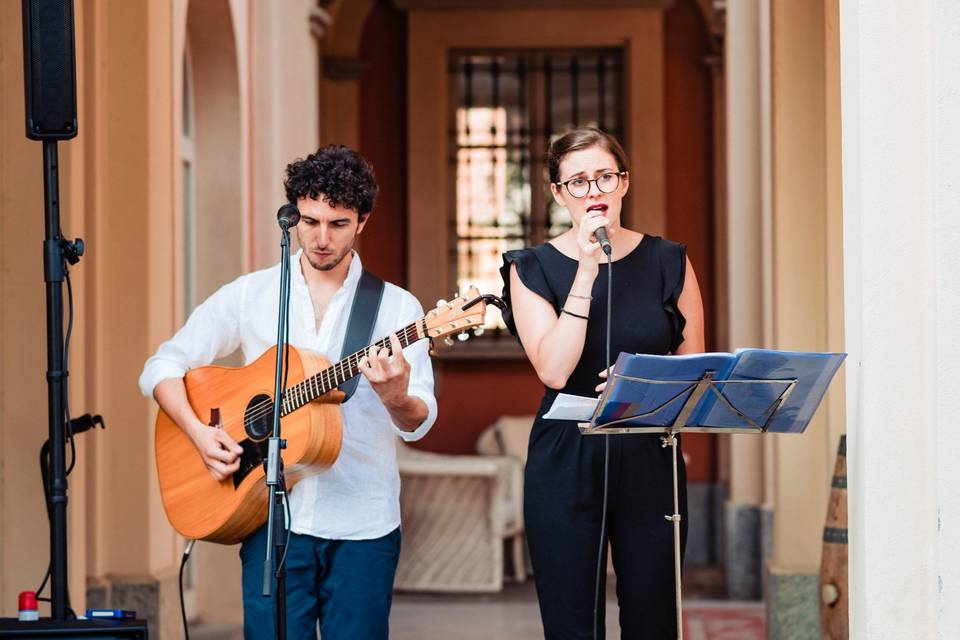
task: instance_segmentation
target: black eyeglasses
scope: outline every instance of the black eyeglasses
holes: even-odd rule
[[[621,172],[609,172],[602,174],[594,179],[588,179],[584,177],[576,177],[566,181],[555,183],[558,187],[563,186],[572,197],[577,198],[582,198],[588,195],[591,183],[595,183],[598,190],[602,193],[610,193],[614,191],[618,188],[620,181],[620,177],[627,174],[627,171]]]

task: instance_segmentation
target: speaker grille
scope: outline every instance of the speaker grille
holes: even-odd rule
[[[73,0],[22,0],[24,35],[24,69],[26,113],[26,134],[28,138],[39,140],[73,138],[77,133],[74,29]]]

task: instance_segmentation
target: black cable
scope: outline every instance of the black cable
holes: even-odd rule
[[[68,320],[64,346],[63,359],[63,372],[69,372],[68,362],[69,351],[72,334],[74,318],[73,295],[69,269],[65,267],[64,272],[67,286],[68,314]],[[67,381],[62,385],[63,397],[64,418],[66,427],[66,437],[71,447],[71,462],[65,472],[65,477],[71,473],[76,463],[76,450],[74,441],[74,437],[69,408],[69,398]]]
[[[189,633],[188,624],[185,606],[183,580],[184,570],[196,541],[197,540],[189,540],[186,545],[180,562],[178,583],[179,587],[179,599],[185,640],[189,640]]]
[[[49,455],[49,440],[44,442],[41,448],[39,460],[46,509],[48,518],[48,523],[51,517],[49,494],[49,465],[48,461]],[[49,561],[47,569],[39,588],[35,592],[39,598],[50,577],[51,568]]]
[[[593,614],[593,639],[597,640],[598,626],[598,618],[601,589],[601,584],[605,585],[605,581],[600,581],[603,574],[603,560],[606,543],[606,528],[608,495],[610,435],[604,433],[604,462],[601,528],[599,547],[598,551],[594,609]],[[612,368],[611,357],[611,329],[612,307],[612,252],[607,254],[608,279],[607,292],[607,318],[605,353],[605,359],[607,372],[606,385],[610,385]]]
[[[282,495],[282,499],[284,506],[285,514],[286,532],[284,542],[283,551],[277,566],[277,573],[283,569],[289,546],[289,541],[291,533],[290,531],[292,524],[292,517],[290,513],[289,499],[288,494],[284,491]]]

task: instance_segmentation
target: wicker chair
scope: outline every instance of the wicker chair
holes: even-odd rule
[[[522,583],[532,573],[526,548],[523,519],[523,469],[526,463],[529,441],[534,415],[504,415],[484,431],[477,441],[477,452],[482,455],[491,456],[506,456],[518,462],[521,468],[517,478],[516,493],[520,498],[514,502],[515,516],[518,523],[517,534],[509,540],[511,561],[515,580]]]
[[[446,455],[419,451],[398,440],[398,461],[401,478],[402,545],[394,588],[403,591],[454,592],[496,592],[502,589],[504,578],[504,539],[518,539],[522,554],[523,535],[521,495],[522,465],[518,460],[505,456]]]
[[[505,415],[500,418],[484,431],[478,439],[477,444],[477,452],[484,455],[505,455],[517,459],[522,465],[526,463],[529,439],[534,416],[522,415],[513,416]]]

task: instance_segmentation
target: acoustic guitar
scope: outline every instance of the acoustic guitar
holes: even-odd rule
[[[162,500],[168,518],[175,530],[186,538],[229,544],[240,542],[266,521],[267,492],[264,480],[264,463],[272,427],[276,346],[245,367],[204,366],[190,370],[184,377],[187,396],[194,411],[201,420],[209,419],[210,428],[222,428],[243,448],[238,471],[218,483],[210,475],[192,441],[162,409],[157,414],[155,437],[156,461]],[[288,442],[282,453],[287,489],[291,489],[300,479],[320,473],[334,463],[339,453],[342,439],[342,423],[339,405],[345,395],[336,387],[359,373],[358,364],[369,348],[356,352],[332,365],[322,355],[290,346],[288,381],[294,381],[283,394],[281,414],[282,437]],[[467,330],[483,324],[487,302],[502,306],[500,299],[490,295],[480,295],[474,287],[467,293],[430,311],[424,317],[396,332],[403,348],[422,339],[442,338],[458,332],[463,340]],[[378,348],[390,348],[389,336],[375,343]]]

